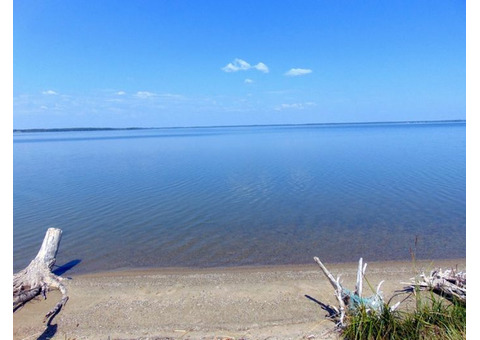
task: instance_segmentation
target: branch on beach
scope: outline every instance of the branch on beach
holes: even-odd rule
[[[52,289],[58,289],[62,294],[61,300],[55,305],[53,309],[46,314],[44,321],[50,323],[54,316],[59,313],[61,309],[66,303],[68,299],[67,291],[65,287],[62,283],[63,278],[52,273],[52,269],[56,261],[56,257],[62,233],[61,229],[49,228],[46,233],[41,247],[37,255],[26,268],[13,275],[13,312],[16,311],[34,298],[41,296],[45,299],[48,291]]]
[[[363,279],[366,270],[367,264],[363,265],[363,259],[360,258],[358,266],[355,290],[353,292],[342,286],[340,281],[340,277],[335,278],[328,270],[318,257],[314,257],[315,262],[319,265],[322,271],[327,278],[334,289],[335,296],[338,302],[339,307],[327,305],[328,310],[334,310],[336,313],[333,318],[336,322],[337,327],[343,330],[346,326],[345,318],[347,313],[354,313],[361,308],[365,308],[366,312],[373,311],[381,313],[385,305],[381,293],[380,288],[383,281],[377,286],[376,293],[369,297],[362,297],[363,283]],[[392,310],[397,309],[398,303],[390,308]]]
[[[430,272],[429,276],[426,276],[423,272],[420,276],[420,280],[412,278],[410,283],[403,283],[409,285],[397,292],[408,292],[415,293],[416,290],[426,290],[434,292],[434,293],[443,297],[450,301],[460,303],[466,306],[466,272],[458,272],[454,269],[448,269],[444,271],[441,269],[437,269]]]

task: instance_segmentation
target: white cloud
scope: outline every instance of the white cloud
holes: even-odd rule
[[[116,94],[121,96],[126,94],[126,92],[124,91],[118,91]]]
[[[222,70],[229,73],[232,72],[236,72],[242,70],[248,70],[253,68],[265,73],[269,72],[268,66],[261,62],[253,66],[252,66],[247,62],[241,59],[237,58],[231,63],[228,63],[224,68],[223,66]]]
[[[244,80],[244,83],[249,84],[253,83],[254,81],[251,79],[248,78]]]
[[[156,94],[151,92],[145,91],[138,91],[135,95],[135,96],[143,99],[152,97],[156,97],[158,95]]]
[[[294,103],[290,104],[282,104],[275,109],[277,110],[294,109],[303,109],[303,104],[299,103]]]
[[[293,68],[291,69],[284,74],[287,76],[299,76],[308,74],[314,72],[310,69],[297,68]]]
[[[275,108],[275,110],[279,111],[284,110],[302,110],[308,107],[314,106],[317,105],[313,102],[307,102],[303,103],[285,103],[280,105]]]
[[[58,93],[52,90],[46,90],[48,91],[43,91],[42,94],[47,95],[57,95]]]
[[[233,63],[230,63],[221,69],[226,72],[235,72],[241,70],[247,70],[251,68],[251,65],[247,62],[241,59],[236,58]]]
[[[267,73],[269,72],[269,68],[264,63],[260,62],[258,64],[254,66],[254,68],[262,72]]]

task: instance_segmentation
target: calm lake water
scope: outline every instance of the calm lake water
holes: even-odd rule
[[[63,234],[56,264],[77,263],[68,274],[136,267],[200,267],[313,263],[313,255],[327,262],[337,262],[388,260],[409,260],[417,238],[416,257],[423,259],[460,258],[466,255],[466,123],[455,123],[373,124],[196,128],[106,131],[15,133],[13,138],[13,248],[14,272],[25,267],[36,254],[48,227],[62,228]]]

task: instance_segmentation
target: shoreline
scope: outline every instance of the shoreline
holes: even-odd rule
[[[286,124],[265,124],[243,125],[217,125],[195,126],[175,126],[153,127],[125,127],[121,128],[107,127],[75,127],[53,128],[21,128],[13,129],[13,133],[49,132],[66,132],[89,131],[108,131],[143,130],[162,130],[185,129],[214,128],[238,128],[273,127],[318,126],[356,125],[392,124],[425,124],[436,123],[440,124],[445,123],[462,123],[466,124],[466,119],[447,119],[445,120],[420,120],[398,121],[377,121],[343,122],[304,123],[294,124],[284,123]]]
[[[318,265],[315,264],[312,256],[312,264],[284,264],[262,265],[250,265],[230,266],[208,267],[144,267],[122,268],[107,270],[96,270],[88,272],[83,272],[72,274],[71,277],[101,277],[128,276],[144,275],[165,274],[200,274],[223,273],[246,273],[256,271],[260,272],[277,271],[302,271],[319,269]],[[383,267],[392,266],[396,267],[401,266],[414,268],[414,263],[426,268],[430,264],[443,263],[441,264],[465,263],[467,258],[448,258],[446,259],[437,259],[431,260],[419,259],[414,261],[406,260],[367,261],[363,259],[369,266],[374,264]],[[359,262],[323,262],[328,267],[341,269],[355,267],[355,269]],[[69,276],[67,270],[64,275]]]
[[[40,338],[59,339],[258,339],[336,339],[336,334],[332,332],[334,324],[325,318],[326,313],[316,301],[336,306],[333,290],[317,264],[310,265],[292,265],[204,268],[143,268],[72,275],[72,279],[65,282],[70,298],[66,306],[54,319],[50,327],[46,328],[42,321],[45,314],[57,301],[60,295],[56,290],[48,293],[47,300],[39,300],[28,304],[13,315],[13,339],[36,339]],[[457,266],[459,270],[466,270],[466,259],[448,259],[444,260],[432,260],[367,262],[366,278],[374,288],[383,280],[382,290],[386,301],[397,290],[403,288],[402,282],[407,282],[418,272]],[[340,275],[346,288],[354,288],[358,263],[324,263],[334,276]],[[368,295],[368,284],[363,291]],[[68,271],[61,276],[69,277]]]

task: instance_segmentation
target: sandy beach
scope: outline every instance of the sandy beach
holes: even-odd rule
[[[70,298],[66,306],[55,318],[49,328],[42,323],[44,314],[58,301],[60,295],[58,291],[49,292],[47,300],[34,301],[13,314],[13,339],[22,339],[336,339],[336,334],[332,332],[334,324],[325,318],[326,313],[316,301],[336,305],[333,290],[321,271],[312,261],[313,265],[198,269],[177,268],[119,271],[72,276],[66,283]],[[417,272],[430,270],[437,267],[445,268],[457,266],[459,270],[465,270],[466,259],[408,262],[369,262],[365,276],[371,285],[376,287],[381,280],[385,280],[382,290],[387,299]],[[354,288],[357,263],[325,264],[334,276],[340,275],[346,288]],[[369,289],[365,283],[364,294],[369,295]],[[67,271],[62,277],[70,277]]]

